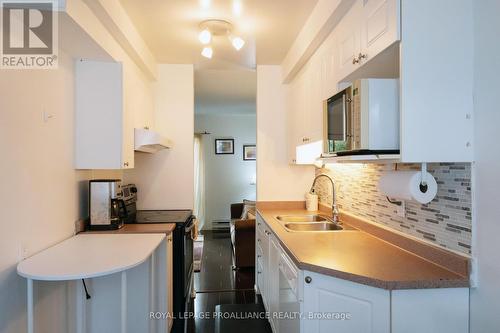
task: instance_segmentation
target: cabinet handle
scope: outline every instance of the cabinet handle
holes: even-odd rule
[[[261,274],[263,272],[259,271],[258,270],[257,274]]]
[[[259,258],[263,257],[261,255],[257,255],[258,259]]]
[[[129,163],[128,162],[124,162],[124,166],[127,167],[129,166]]]
[[[146,130],[149,130],[149,126],[144,126],[145,131]]]
[[[310,284],[312,282],[312,278],[310,276],[306,276],[305,278],[305,282],[308,284]]]

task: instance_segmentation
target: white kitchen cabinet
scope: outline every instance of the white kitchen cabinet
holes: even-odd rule
[[[361,43],[360,39],[361,29],[361,16],[362,0],[358,0],[349,11],[342,19],[338,26],[334,29],[337,36],[338,43],[337,48],[336,67],[337,77],[341,79],[347,76],[359,67],[359,63],[357,60],[361,51]]]
[[[390,332],[390,292],[387,290],[366,286],[324,275],[305,271],[304,276],[304,300],[303,311],[306,317],[310,315],[323,316],[330,315],[332,319],[323,318],[319,319],[307,319],[303,321],[303,332],[314,333],[346,332],[353,333],[385,333]]]
[[[166,296],[166,303],[164,300],[163,303],[167,306],[165,312],[171,313],[168,319],[166,325],[169,329],[165,329],[162,327],[160,327],[159,332],[170,332],[173,324],[173,263],[173,238],[172,234],[167,236],[167,241],[166,245],[167,249],[166,254],[166,274],[167,278],[166,289],[165,293],[162,294]],[[162,304],[161,300],[159,304]],[[164,281],[163,279],[159,281]]]
[[[400,39],[400,0],[357,0],[350,10],[341,21],[335,30],[338,37],[337,58],[337,76],[341,81],[355,71],[359,69],[376,56]]]
[[[271,313],[270,322],[274,333],[278,331],[279,323],[278,318],[272,314],[276,314],[280,311],[279,306],[279,269],[278,269],[280,261],[281,253],[281,249],[278,241],[272,233],[269,237],[269,264],[268,271],[269,287],[268,291],[269,307],[269,312]]]
[[[324,140],[323,139],[323,100],[321,92],[322,90],[322,86],[321,67],[322,65],[320,57],[314,57],[308,72],[308,88],[307,86],[308,95],[306,112],[307,124],[308,128],[306,134],[307,143],[312,143]],[[320,150],[318,154],[322,154]]]
[[[287,123],[288,129],[288,150],[289,160],[291,164],[312,164],[316,158],[320,156],[322,148],[322,143],[323,129],[322,122],[323,114],[322,91],[321,60],[317,57],[307,65],[289,86],[287,91],[288,119]]]
[[[422,162],[470,162],[474,161],[473,144],[473,126],[474,122],[473,101],[473,54],[474,50],[473,27],[473,0],[458,0],[451,3],[444,1],[421,0],[417,1],[402,0],[401,15],[403,28],[402,33],[400,66],[401,78],[400,94],[401,124],[401,161],[409,163]]]
[[[392,291],[391,299],[392,305],[391,313],[392,323],[392,333],[426,332],[447,333],[465,333],[469,332],[469,288],[444,288],[442,289],[408,290],[396,290]]]
[[[289,164],[296,164],[296,124],[297,118],[296,114],[297,110],[296,104],[297,98],[294,94],[295,90],[294,85],[295,85],[295,81],[286,85],[286,116],[286,126],[287,148],[287,159]]]
[[[288,120],[288,159],[291,164],[313,164],[323,151],[323,101],[337,92],[339,88],[339,81],[347,77],[400,38],[399,17],[399,0],[357,0],[335,29],[288,86],[287,94]]]
[[[322,139],[322,111],[321,102],[357,79],[364,78],[399,78],[400,109],[400,152],[399,161],[405,163],[436,162],[473,162],[473,41],[472,0],[458,0],[450,7],[447,3],[428,0],[417,1],[403,0],[356,0],[352,6],[327,38],[297,75],[290,85],[287,97],[290,106],[289,137],[288,151],[291,164],[312,164],[321,151],[317,153],[313,143]],[[437,84],[443,89],[436,89]]]
[[[257,215],[256,219],[257,223],[256,242],[256,246],[260,249],[256,251],[257,255],[257,267],[261,266],[259,271],[259,267],[256,272],[257,276],[256,282],[257,280],[259,284],[258,289],[262,297],[265,308],[269,309],[269,304],[270,299],[269,294],[270,283],[269,276],[269,245],[270,247],[269,239],[270,233],[267,226],[263,221],[261,217]]]
[[[457,333],[468,333],[469,288],[412,289],[406,290],[388,290],[365,285],[313,272],[298,269],[288,255],[281,247],[279,241],[259,214],[257,214],[257,240],[256,259],[257,275],[256,279],[257,289],[261,293],[266,311],[270,313],[270,322],[274,332],[287,333],[291,332],[314,333],[344,332],[351,333],[418,333],[422,332]],[[293,313],[301,312],[301,317],[283,319],[277,318],[274,314]],[[259,243],[264,245],[261,249]]]
[[[336,68],[338,54],[337,49],[337,32],[333,31],[325,41],[320,48],[319,51],[321,62],[321,101],[326,100],[338,92],[338,74]]]
[[[124,90],[123,67],[121,63],[80,60],[75,63],[75,169],[125,169],[134,167],[134,141],[133,120],[124,105]]]
[[[271,315],[269,319],[273,332],[278,332],[279,320],[271,314],[279,313],[279,303],[280,299],[279,290],[279,267],[282,251],[278,241],[261,217],[257,215],[256,220],[257,224],[256,229],[256,268],[256,278],[257,288],[261,295],[263,300],[264,306]]]
[[[362,9],[361,10],[361,32],[360,36],[361,46],[361,52],[364,58],[360,59],[362,63],[370,59],[384,50],[396,41],[400,39],[400,0],[361,0]]]

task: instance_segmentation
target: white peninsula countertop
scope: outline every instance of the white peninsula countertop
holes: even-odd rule
[[[154,257],[154,252],[165,238],[164,232],[157,234],[79,234],[63,241],[36,254],[20,262],[17,267],[17,273],[27,279],[27,333],[35,333],[34,319],[33,280],[50,281],[64,281],[94,278],[121,272],[121,309],[120,332],[127,333],[127,270],[135,267]],[[77,333],[84,332],[85,306],[80,295],[80,300],[77,304]],[[79,290],[78,294],[83,295],[81,284],[77,284]],[[154,299],[150,298],[150,308],[154,303]],[[149,262],[153,270],[153,258]],[[151,286],[155,285],[152,279]]]
[[[18,274],[26,278],[34,280],[59,281],[92,278],[120,272],[134,267],[144,262],[153,252],[165,237],[165,234],[79,234],[38,253],[20,262],[17,267]]]

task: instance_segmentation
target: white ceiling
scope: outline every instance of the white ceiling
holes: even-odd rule
[[[256,110],[256,72],[252,70],[197,70],[195,73],[195,113],[200,114],[255,114]]]
[[[120,0],[128,14],[146,42],[158,62],[163,63],[194,63],[199,68],[207,69],[224,68],[254,68],[256,64],[277,64],[281,63],[295,38],[318,0]],[[232,48],[228,40],[223,37],[216,37],[213,42],[214,54],[212,60],[206,60],[200,55],[201,47],[197,37],[199,31],[198,26],[202,20],[213,18],[229,20],[234,26],[234,33],[242,36],[247,42],[243,49],[238,52]]]

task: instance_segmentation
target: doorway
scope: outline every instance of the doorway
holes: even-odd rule
[[[256,193],[256,72],[252,70],[226,70],[207,69],[195,71],[195,211],[199,216],[201,230],[223,231],[228,230],[231,217],[230,204],[241,203],[245,200],[255,201]]]
[[[255,224],[242,208],[244,202],[250,207],[256,198],[256,71],[247,69],[237,70],[203,69],[195,71],[195,136],[194,140],[195,176],[195,212],[200,222],[200,238],[195,246],[195,263],[199,258],[198,270],[195,274],[194,283],[196,297],[193,303],[194,317],[188,324],[189,332],[211,332],[215,330],[217,318],[212,315],[225,309],[244,309],[263,312],[262,300],[255,293],[254,247],[255,231],[243,238],[235,228],[234,219]],[[245,249],[248,262],[241,267],[237,266],[236,256],[242,251],[237,242],[244,242],[251,251]],[[268,323],[264,320],[261,324],[264,332],[269,331]],[[200,319],[202,313],[211,314]]]

